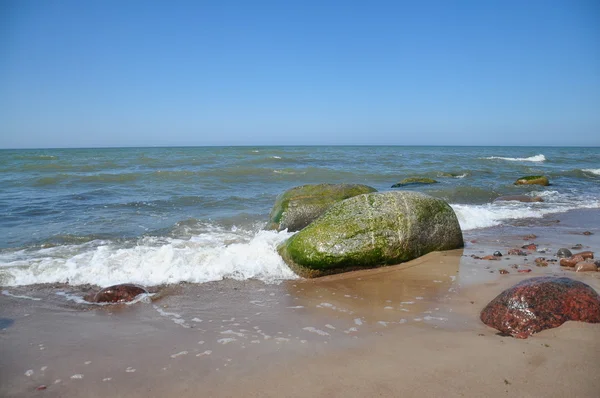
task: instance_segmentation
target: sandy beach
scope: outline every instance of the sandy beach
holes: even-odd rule
[[[478,320],[481,309],[502,290],[524,279],[542,275],[564,275],[580,280],[600,291],[600,273],[576,273],[562,269],[555,263],[547,267],[536,267],[532,261],[539,256],[551,257],[557,249],[580,243],[586,251],[600,248],[597,210],[572,212],[523,224],[485,229],[466,235],[466,249],[434,253],[400,265],[309,280],[298,280],[269,285],[258,281],[223,281],[199,285],[183,284],[153,288],[154,296],[133,305],[101,306],[77,303],[89,288],[63,285],[43,285],[4,289],[0,298],[1,318],[0,395],[8,397],[36,396],[53,397],[139,397],[146,396],[275,397],[457,396],[594,397],[600,389],[600,324],[569,323],[522,340],[501,336]],[[528,257],[505,256],[499,261],[476,260],[472,257],[522,246],[527,234],[535,234],[540,253]],[[529,274],[517,273],[512,265],[533,269]],[[500,267],[511,271],[506,276],[498,273]]]

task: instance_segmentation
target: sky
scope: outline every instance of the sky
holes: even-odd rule
[[[514,0],[335,1],[319,0],[162,1],[0,0],[0,148],[244,145],[503,145],[600,146],[600,2],[595,0]]]

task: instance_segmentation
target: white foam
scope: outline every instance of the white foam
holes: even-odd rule
[[[275,283],[297,277],[282,260],[276,250],[277,245],[293,234],[286,232],[264,231],[255,232],[234,228],[230,230],[216,228],[186,240],[169,238],[149,237],[142,238],[133,246],[130,241],[128,246],[113,242],[97,241],[93,244],[59,246],[47,249],[40,249],[34,252],[16,252],[0,254],[0,283],[6,286],[14,286],[41,283],[68,283],[72,285],[91,284],[106,286],[122,283],[134,283],[148,286],[183,282],[200,283],[230,278],[239,280],[258,279],[268,283]]]
[[[544,198],[545,202],[540,202],[524,203],[512,201],[504,201],[478,205],[450,204],[456,214],[462,230],[469,230],[494,226],[510,219],[537,218],[541,218],[547,214],[560,213],[575,209],[594,208],[600,208],[600,200],[582,195],[577,196],[553,191],[543,191],[531,193]]]
[[[309,332],[324,336],[329,336],[329,333],[322,330],[318,329],[314,327],[304,327],[303,330],[305,330]]]
[[[537,154],[539,155],[532,156],[525,158],[500,157],[496,156],[486,157],[482,159],[486,159],[491,160],[497,159],[501,160],[514,161],[521,161],[540,162],[544,162],[546,159],[544,155],[542,154]]]
[[[600,169],[583,169],[582,171],[597,175],[600,175]]]
[[[2,295],[15,298],[31,300],[35,301],[39,301],[42,299],[29,296],[23,295],[15,295],[6,290],[2,290]]]

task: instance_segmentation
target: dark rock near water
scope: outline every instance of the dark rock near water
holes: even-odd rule
[[[286,229],[290,232],[298,231],[304,228],[321,215],[333,204],[354,196],[366,193],[376,192],[376,189],[365,185],[355,184],[319,184],[315,185],[305,185],[293,188],[279,195],[270,214],[270,220],[267,228],[280,231]]]
[[[104,288],[94,295],[90,301],[100,303],[122,303],[131,301],[140,294],[148,293],[147,290],[140,286],[132,284],[120,284]]]
[[[563,277],[537,277],[525,280],[504,291],[489,303],[482,311],[480,317],[483,323],[498,330],[502,333],[518,338],[526,338],[533,334],[546,329],[558,327],[567,321],[580,321],[592,323],[600,323],[600,295],[592,288],[584,283]]]
[[[522,249],[530,250],[532,251],[536,251],[537,249],[537,245],[533,243],[531,244],[530,244],[522,246]]]
[[[543,198],[535,196],[521,195],[509,195],[505,196],[501,196],[495,199],[494,201],[509,201],[528,202],[544,202]]]
[[[562,248],[557,251],[556,256],[560,258],[567,258],[572,256],[572,252],[568,249],[566,248]]]
[[[499,251],[497,251],[493,253],[493,256],[498,257],[502,257],[502,253]]]
[[[311,277],[343,272],[348,270],[398,264],[434,251],[455,249],[463,247],[462,232],[456,216],[452,208],[444,201],[419,192],[403,191],[390,191],[356,196],[335,204],[318,219],[279,246],[279,252],[287,264],[300,276]]]
[[[576,244],[572,247],[570,248],[574,250],[579,250],[583,248],[583,245],[578,243],[579,244]]]
[[[541,176],[537,175],[539,176],[526,176],[522,177],[515,181],[514,185],[539,185],[546,186],[550,185],[549,182],[548,178],[545,176]]]
[[[426,185],[438,183],[439,182],[435,180],[430,178],[410,177],[412,178],[407,178],[393,185],[392,184],[392,188],[396,188],[401,187],[412,185]]]

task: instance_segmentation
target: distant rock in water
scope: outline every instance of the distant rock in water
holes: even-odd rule
[[[392,184],[392,188],[396,188],[401,187],[412,185],[426,185],[438,183],[439,182],[435,180],[430,178],[410,177],[412,178],[407,178],[393,185]]]
[[[579,321],[593,323],[600,323],[600,295],[587,284],[564,277],[536,277],[521,282],[503,292],[490,302],[482,311],[480,317],[483,323],[515,338],[526,338],[533,334],[546,329],[558,327],[567,321]]]
[[[529,202],[544,202],[544,199],[540,197],[536,196],[520,195],[508,195],[506,196],[501,196],[495,199],[494,201],[510,201]]]
[[[100,303],[120,303],[132,301],[140,294],[148,293],[148,291],[142,287],[132,284],[120,284],[104,288],[94,295],[90,301]]]
[[[319,184],[317,185],[305,185],[293,188],[279,195],[270,214],[270,219],[267,229],[274,229],[280,231],[286,229],[290,232],[293,232],[301,230],[321,215],[333,204],[348,198],[365,193],[376,192],[377,190],[369,186],[357,184]]]
[[[320,217],[304,229],[279,246],[279,252],[287,264],[298,274],[305,277],[314,277],[356,269],[398,264],[434,251],[449,250],[463,247],[463,237],[457,218],[452,208],[444,201],[419,192],[403,191],[393,191],[359,195],[335,204]]]
[[[550,185],[549,182],[548,178],[545,176],[524,176],[515,181],[514,185],[539,185],[546,186]]]

